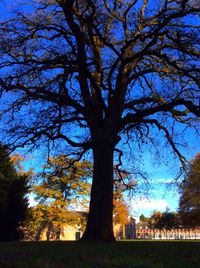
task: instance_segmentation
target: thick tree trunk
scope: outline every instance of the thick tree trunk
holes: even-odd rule
[[[94,162],[93,179],[91,193],[90,207],[86,229],[81,240],[90,240],[109,241],[113,241],[115,240],[113,232],[112,212],[113,210],[113,159],[114,147],[108,143],[103,142],[94,146],[93,150]]]

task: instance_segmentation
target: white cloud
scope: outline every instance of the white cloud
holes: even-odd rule
[[[33,195],[29,195],[28,199],[29,201],[29,207],[35,207],[33,206],[37,205],[37,203],[34,199],[34,196]]]
[[[151,179],[151,184],[169,184],[173,183],[174,179],[171,179],[167,178],[169,179],[163,178],[160,178],[156,179]]]
[[[154,210],[165,211],[168,206],[169,208],[169,206],[166,200],[158,199],[157,199],[137,198],[138,199],[133,199],[131,202],[131,209],[133,213],[137,213],[139,214],[144,213],[145,215],[147,211],[148,214]]]

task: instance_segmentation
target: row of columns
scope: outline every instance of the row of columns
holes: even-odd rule
[[[182,229],[174,229],[170,230],[162,229],[163,230],[155,229],[146,228],[142,229],[136,229],[136,238],[141,239],[200,239],[200,228],[188,229],[180,228]]]

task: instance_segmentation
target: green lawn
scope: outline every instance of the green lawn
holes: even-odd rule
[[[185,268],[200,267],[200,241],[146,241],[139,240],[135,241],[122,241],[114,243],[97,243],[63,242],[0,242],[0,268],[19,268],[43,268],[47,267],[56,268],[74,268],[78,267],[81,268],[89,267],[94,268],[102,267],[109,268],[115,267],[122,268],[122,267],[129,268],[160,268],[164,267],[169,268]]]

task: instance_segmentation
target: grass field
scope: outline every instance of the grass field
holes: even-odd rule
[[[138,241],[122,241],[114,243],[97,243],[63,242],[0,242],[0,268],[61,268],[99,268],[113,268],[160,268],[164,267],[169,268],[187,268],[200,267],[200,241]]]

